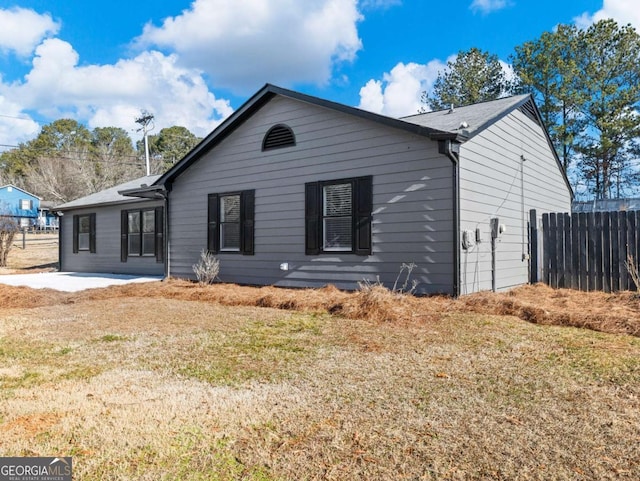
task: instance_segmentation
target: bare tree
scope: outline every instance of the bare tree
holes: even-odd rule
[[[7,208],[3,209],[0,205],[0,267],[6,267],[8,254],[12,247],[15,236],[19,229],[19,225],[16,219],[11,214]]]

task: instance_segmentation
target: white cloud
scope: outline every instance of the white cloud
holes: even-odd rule
[[[20,105],[11,101],[5,96],[0,94],[0,122],[0,152],[9,149],[5,146],[15,146],[34,137],[40,131],[40,125],[27,115],[23,113]]]
[[[22,57],[30,55],[38,44],[47,36],[55,34],[59,31],[60,25],[52,19],[50,15],[46,14],[41,15],[32,10],[16,7],[9,9],[0,9],[0,51],[7,52],[13,52]]]
[[[78,66],[79,57],[70,44],[59,39],[47,39],[36,50],[32,69],[22,83],[0,84],[0,94],[11,98],[25,110],[34,110],[50,118],[71,117],[87,123],[89,127],[106,126],[116,126],[131,130],[138,126],[133,121],[143,108],[155,115],[156,125],[162,126],[183,125],[197,135],[205,135],[232,111],[228,101],[216,98],[208,89],[199,71],[178,67],[176,55],[167,56],[157,51],[144,52],[131,59],[121,60],[112,65],[100,65]]]
[[[308,0],[304,2],[297,0],[196,0],[181,15],[165,19],[161,26],[147,25],[136,43],[143,48],[156,47],[176,52],[186,67],[198,67],[207,73],[215,85],[244,94],[268,82],[289,86],[295,82],[326,84],[331,78],[334,66],[339,63],[352,61],[361,47],[356,25],[362,18],[357,8],[357,0]]]
[[[388,73],[384,73],[382,80],[370,79],[360,91],[360,108],[377,113],[395,117],[399,117],[417,113],[422,108],[427,107],[421,102],[422,92],[431,90],[438,73],[446,67],[446,63],[439,60],[433,60],[426,64],[408,63],[409,64],[399,63]]]
[[[474,12],[479,12],[483,14],[487,14],[504,8],[508,6],[509,4],[508,0],[473,0],[473,1],[469,8]]]
[[[615,20],[621,25],[625,25],[629,23],[634,26],[640,32],[640,10],[638,6],[637,0],[603,0],[603,8],[592,14],[586,12],[574,19],[578,27],[586,28],[593,23],[603,19],[610,18]]]

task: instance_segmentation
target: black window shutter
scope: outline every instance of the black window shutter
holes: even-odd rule
[[[128,255],[128,214],[126,210],[122,210],[121,213],[121,262],[126,262]]]
[[[89,249],[90,253],[96,253],[96,215],[97,214],[93,213],[89,215],[90,232],[89,239],[90,244]]]
[[[372,204],[373,206],[372,179],[371,175],[355,179],[355,183],[354,230],[355,238],[354,249],[354,253],[358,255],[371,255],[372,251],[372,230],[371,226],[372,220]]]
[[[306,255],[316,255],[320,253],[321,239],[321,231],[320,227],[322,206],[321,195],[321,188],[319,182],[305,183],[305,251]]]
[[[243,255],[254,255],[254,240],[255,230],[254,226],[255,222],[255,190],[248,190],[241,193],[241,207],[240,211],[241,215],[241,251]]]
[[[163,262],[164,258],[164,207],[156,207],[155,212],[155,244],[156,262]]]
[[[208,194],[208,214],[207,237],[207,249],[212,253],[217,253],[219,249],[219,224],[218,220],[219,214],[219,198],[218,194]]]
[[[78,253],[79,251],[78,237],[79,231],[79,217],[78,215],[74,215],[72,220],[73,222],[73,253]]]

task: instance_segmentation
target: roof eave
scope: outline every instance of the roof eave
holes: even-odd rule
[[[164,185],[158,185],[152,184],[154,185],[142,187],[122,190],[118,191],[118,194],[129,197],[133,197],[149,199],[164,199],[167,191]]]
[[[454,142],[460,143],[464,143],[465,141],[469,140],[469,136],[461,133],[453,132],[449,132],[444,131],[440,132],[434,132],[428,135],[433,140],[450,140]]]
[[[60,206],[55,206],[50,208],[50,210],[63,212],[73,210],[86,209],[90,208],[107,206],[114,205],[127,204],[140,202],[148,199],[131,197],[115,201],[99,202],[92,203],[80,205],[75,205],[66,207]]]

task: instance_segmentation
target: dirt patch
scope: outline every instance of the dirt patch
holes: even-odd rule
[[[36,413],[34,414],[20,416],[4,424],[0,424],[0,433],[7,435],[17,435],[28,438],[32,438],[46,432],[52,427],[58,424],[62,418],[61,414],[53,413]]]

